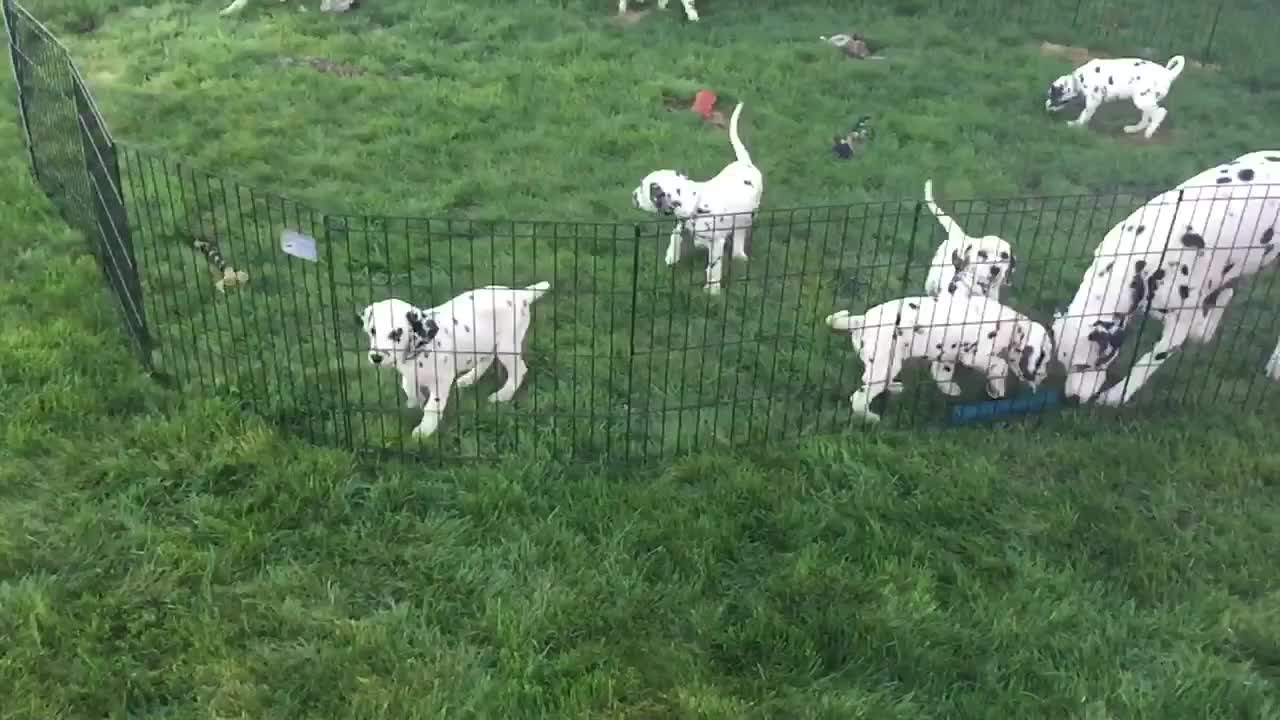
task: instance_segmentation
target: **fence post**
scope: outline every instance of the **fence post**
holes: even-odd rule
[[[1203,53],[1203,60],[1207,63],[1210,59],[1213,45],[1221,16],[1226,4],[1226,0],[1219,0],[1216,6]]]
[[[634,365],[636,354],[636,337],[638,286],[638,281],[640,274],[640,249],[642,232],[641,227],[638,223],[634,228],[632,260],[633,258],[630,306],[630,322],[626,388],[627,402],[626,418],[625,423],[627,440],[624,444],[624,460],[629,459],[631,454],[632,422],[634,411],[633,385],[635,372]],[[618,228],[615,224],[615,233]]]
[[[329,299],[334,336],[334,349],[338,367],[339,381],[338,385],[341,405],[341,424],[347,448],[355,450],[353,431],[351,421],[351,404],[347,382],[343,345],[344,327],[343,316],[355,312],[355,308],[339,308],[333,248],[335,244],[333,217],[326,214],[321,219],[324,229],[324,254],[329,290]],[[347,217],[342,216],[342,230],[345,237],[349,237],[349,223]]]
[[[78,134],[81,140],[85,176],[91,215],[87,220],[88,226],[81,228],[91,242],[96,239],[95,253],[109,284],[119,297],[127,328],[137,344],[140,358],[149,373],[152,369],[151,352],[153,346],[147,325],[143,295],[122,187],[117,150],[78,73],[71,71]]]
[[[1071,26],[1074,27],[1077,25],[1082,9],[1085,0],[1077,0],[1076,6],[1072,17]]]
[[[25,80],[27,74],[23,69],[29,70],[19,43],[19,35],[16,30],[14,0],[3,0],[3,14],[16,88],[20,120],[23,130],[33,174],[38,184],[43,187],[28,118],[29,85]]]
[[[911,240],[908,244],[907,249],[907,256],[902,275],[902,290],[904,296],[911,293],[909,277],[912,263],[914,259],[918,228],[923,207],[923,201],[916,201],[914,209],[911,232],[910,236]]]

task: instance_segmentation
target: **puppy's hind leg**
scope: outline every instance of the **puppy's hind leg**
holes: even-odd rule
[[[510,401],[521,386],[528,372],[528,368],[518,347],[505,352],[500,350],[497,359],[506,371],[506,381],[502,387],[488,397],[488,401],[492,403]]]
[[[455,384],[459,387],[468,387],[476,383],[480,378],[492,365],[496,359],[496,355],[490,354],[479,359],[476,366],[468,372],[457,378]]]
[[[697,11],[695,7],[695,0],[681,0],[687,19],[692,22],[696,22],[700,19]]]
[[[751,228],[749,225],[736,228],[733,234],[732,245],[732,258],[740,260],[749,260],[746,247],[751,235]]]
[[[709,294],[716,295],[720,294],[725,260],[725,253],[727,238],[724,233],[718,233],[713,238],[708,249],[709,256],[706,272],[706,283],[704,288]]]
[[[962,390],[958,384],[953,379],[954,372],[955,368],[953,364],[937,361],[933,361],[930,366],[930,372],[939,390],[944,394],[950,396],[958,396],[962,394]]]
[[[1151,112],[1150,121],[1146,128],[1144,135],[1147,139],[1151,138],[1161,125],[1167,114],[1167,109],[1157,106]]]
[[[224,16],[236,13],[243,9],[247,4],[247,0],[235,0],[219,13],[219,14]]]

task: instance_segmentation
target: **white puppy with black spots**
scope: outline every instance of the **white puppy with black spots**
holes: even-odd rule
[[[897,379],[905,361],[926,360],[950,373],[958,363],[984,372],[987,378],[987,394],[994,398],[1004,397],[1006,378],[1010,370],[1033,390],[1046,378],[1053,351],[1052,338],[1044,326],[1008,307],[988,298],[966,294],[935,297],[910,297],[893,300],[871,308],[861,316],[840,310],[824,320],[831,328],[850,334],[853,347],[863,361],[862,388],[849,397],[854,414],[868,422],[878,422],[879,416],[870,409],[871,402],[885,391],[895,394],[902,392],[904,385]],[[960,388],[952,383],[942,391],[950,395],[959,395]]]
[[[695,0],[681,0],[687,19],[692,22],[696,22],[700,19],[695,6]],[[628,10],[629,0],[618,0],[618,10],[619,14],[625,14]],[[658,9],[664,9],[669,5],[668,0],[657,0]]]
[[[369,342],[368,359],[375,367],[391,367],[400,373],[408,408],[423,408],[423,417],[413,434],[424,438],[434,432],[442,418],[453,386],[465,387],[474,384],[496,361],[506,369],[506,380],[501,388],[489,396],[489,402],[509,402],[522,384],[528,371],[523,355],[524,339],[531,323],[531,305],[550,289],[549,282],[540,282],[522,289],[492,285],[464,293],[439,306],[423,310],[396,298],[382,300],[365,307],[359,319]]]
[[[1113,406],[1128,402],[1168,357],[1188,341],[1205,343],[1213,338],[1237,283],[1274,263],[1278,255],[1276,233],[1280,218],[1280,150],[1252,152],[1199,173],[1140,207],[1107,232],[1066,312],[1056,314],[1054,325],[1058,359],[1068,372],[1064,392],[1067,398]],[[1152,349],[1138,358],[1126,379],[1103,391],[1107,370],[1125,344],[1137,319],[1145,314],[1161,322],[1162,333]],[[1280,343],[1266,366],[1269,377],[1280,382]]]
[[[695,245],[708,251],[705,289],[712,294],[720,293],[727,246],[731,243],[733,258],[747,260],[746,246],[763,193],[763,174],[754,164],[738,133],[738,120],[744,104],[738,102],[732,114],[729,125],[729,135],[736,159],[708,181],[698,182],[674,170],[665,169],[648,173],[632,193],[633,204],[643,211],[677,217],[677,223],[671,234],[664,260],[669,267],[680,260],[684,231],[691,233]]]
[[[1000,237],[989,235],[978,237],[970,236],[935,203],[931,179],[925,181],[924,192],[926,204],[947,235],[946,239],[936,248],[925,283],[925,292],[932,296],[968,292],[999,301],[1001,290],[1009,280],[1016,266],[1016,258],[1011,245]]]
[[[1077,118],[1068,122],[1070,126],[1084,127],[1105,102],[1129,99],[1143,113],[1138,123],[1123,127],[1126,133],[1144,132],[1146,138],[1152,137],[1167,115],[1167,110],[1159,104],[1167,96],[1174,81],[1182,72],[1185,62],[1183,56],[1175,56],[1165,65],[1137,58],[1095,59],[1054,81],[1047,93],[1045,109],[1056,112],[1061,110],[1077,97],[1083,97],[1086,106]]]

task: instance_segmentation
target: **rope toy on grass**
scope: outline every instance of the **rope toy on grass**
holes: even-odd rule
[[[249,274],[243,270],[237,271],[226,262],[218,248],[210,242],[197,239],[192,242],[192,246],[203,255],[209,263],[216,271],[215,275],[217,279],[215,285],[218,291],[225,294],[226,289],[244,285],[249,281]]]

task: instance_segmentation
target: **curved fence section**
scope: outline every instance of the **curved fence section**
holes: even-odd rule
[[[863,366],[847,334],[834,333],[823,320],[836,309],[858,312],[893,299],[922,295],[936,250],[946,236],[927,206],[916,200],[761,212],[749,234],[749,262],[730,260],[720,294],[705,291],[705,253],[688,249],[682,263],[666,263],[671,223],[616,224],[367,217],[324,212],[115,144],[65,50],[21,8],[6,2],[5,16],[32,165],[41,186],[71,224],[83,231],[122,310],[126,330],[147,369],[173,377],[189,393],[222,395],[313,440],[363,450],[422,451],[432,456],[495,457],[525,448],[552,454],[626,459],[660,457],[707,447],[766,443],[859,428],[849,396],[862,385]],[[422,441],[411,434],[423,411],[409,408],[397,373],[371,366],[361,313],[369,304],[395,296],[425,310],[488,284],[521,287],[547,281],[551,291],[536,303],[523,357],[530,371],[511,402],[487,402],[505,379],[500,368],[453,392],[439,428]],[[1047,327],[1085,282],[1098,243],[1109,230],[1157,193],[1020,198],[951,203],[947,211],[973,236],[994,235],[1014,241],[1017,261],[1001,301]],[[1130,404],[1157,411],[1214,402],[1250,411],[1268,402],[1273,385],[1262,369],[1280,334],[1274,273],[1262,273],[1237,288],[1214,340],[1174,355]],[[887,427],[943,425],[991,406],[982,369],[955,367],[956,395],[943,394],[927,362],[907,366],[901,384],[874,404]],[[1160,334],[1160,322],[1131,324],[1110,374],[1127,376]],[[902,324],[902,332],[928,333],[931,322]],[[1181,212],[1181,196],[1150,212]]]

